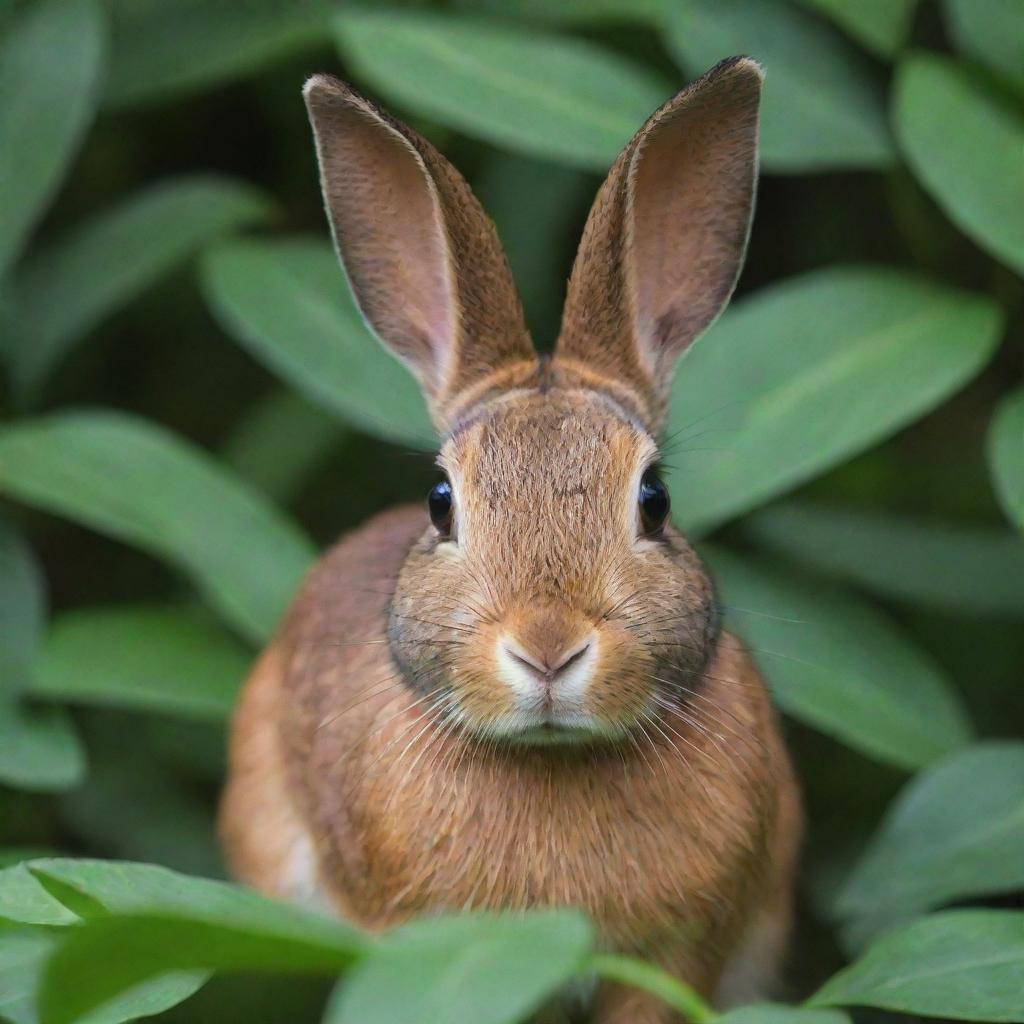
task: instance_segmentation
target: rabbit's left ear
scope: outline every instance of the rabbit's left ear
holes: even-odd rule
[[[756,177],[758,110],[763,76],[759,65],[746,57],[723,61],[656,112],[624,148],[599,192],[587,222],[570,281],[555,358],[582,371],[613,394],[626,395],[652,433],[661,429],[675,363],[683,352],[719,314],[731,295],[741,268],[752,216]]]
[[[380,340],[408,365],[420,383],[436,425],[444,432],[457,411],[518,374],[530,374],[537,364],[517,293],[496,232],[463,178],[435,148],[407,126],[385,114],[343,82],[325,75],[316,75],[306,83],[304,94],[315,137],[325,204],[338,251],[360,309]]]

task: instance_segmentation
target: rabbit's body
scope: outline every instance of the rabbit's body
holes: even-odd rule
[[[428,509],[387,512],[342,542],[317,565],[245,689],[234,724],[231,775],[221,821],[229,860],[237,876],[277,896],[321,900],[355,922],[377,930],[422,914],[473,908],[581,907],[595,919],[607,948],[650,956],[705,993],[731,1000],[755,994],[774,968],[786,933],[799,815],[795,786],[762,681],[742,647],[722,630],[713,586],[694,550],[668,523],[669,497],[657,474],[658,444],[674,362],[727,301],[738,274],[752,210],[760,71],[739,58],[722,64],[659,110],[622,152],[594,203],[569,286],[562,331],[552,358],[536,357],[495,231],[457,172],[427,142],[334,80],[316,77],[307,86],[328,212],[356,297],[371,326],[417,375],[442,438],[438,464],[446,478],[432,490]],[[600,1024],[670,1020],[663,1003],[635,991],[603,985],[596,996]]]
[[[533,746],[521,752],[459,736],[427,721],[415,692],[399,681],[386,641],[389,598],[408,552],[431,530],[420,506],[384,513],[336,545],[312,571],[277,639],[248,682],[236,716],[231,781],[221,826],[230,862],[240,880],[282,898],[326,903],[348,920],[376,930],[427,913],[474,908],[583,907],[593,916],[610,948],[653,958],[710,997],[728,963],[727,1000],[751,996],[771,978],[788,926],[790,881],[799,825],[793,780],[763,683],[740,644],[724,632],[699,686],[697,726],[672,718],[633,744],[604,748]],[[622,991],[607,998],[640,998]],[[651,1004],[652,1021],[665,1011]]]

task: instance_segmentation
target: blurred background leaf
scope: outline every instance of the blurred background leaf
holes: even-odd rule
[[[988,442],[988,455],[996,492],[1008,517],[1024,530],[1024,388],[1004,398],[997,408],[989,433]]]
[[[84,135],[98,101],[105,60],[105,30],[99,5],[89,0],[47,0],[21,12],[14,25],[0,41],[0,131],[0,276],[20,251],[25,239],[54,193]],[[63,55],[61,60],[50,59],[55,52]]]

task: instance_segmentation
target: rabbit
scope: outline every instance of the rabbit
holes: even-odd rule
[[[276,636],[247,679],[234,718],[219,829],[234,877],[272,896],[315,903],[374,932],[420,915],[463,910],[574,906],[590,914],[604,948],[649,958],[723,1006],[764,993],[777,966],[790,922],[792,878],[802,823],[798,792],[764,683],[744,646],[723,630],[712,582],[692,547],[670,523],[668,493],[658,474],[659,445],[674,364],[721,311],[736,284],[748,237],[755,193],[761,68],[748,58],[725,60],[656,111],[619,155],[595,200],[569,280],[561,333],[550,357],[536,355],[498,236],[462,177],[432,145],[333,77],[316,75],[304,87],[333,238],[360,309],[377,336],[416,376],[440,436],[440,480],[425,503],[385,511],[337,543],[311,570]],[[639,990],[601,981],[591,988],[594,1021],[660,1024],[675,1019],[662,1002]]]

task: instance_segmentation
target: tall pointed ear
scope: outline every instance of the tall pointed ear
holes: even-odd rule
[[[757,157],[757,124],[762,75],[759,65],[746,57],[723,61],[656,112],[623,150],[600,190],[590,213],[571,277],[556,354],[561,363],[598,376],[611,392],[625,392],[652,432],[660,431],[676,362],[684,351],[721,312],[734,288],[742,264],[753,210]]]
[[[534,366],[536,359],[509,268],[493,227],[460,174],[424,138],[383,113],[341,81],[319,74],[306,83],[304,95],[316,143],[324,200],[337,249],[361,311],[377,335],[415,374],[427,399],[435,424],[444,432],[457,408],[506,379],[514,366]]]

